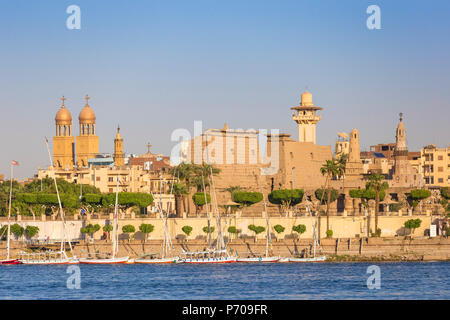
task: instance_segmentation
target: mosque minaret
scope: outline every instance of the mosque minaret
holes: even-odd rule
[[[293,107],[290,109],[298,112],[291,117],[298,125],[298,142],[310,142],[316,145],[316,127],[317,123],[321,120],[321,115],[316,114],[317,111],[324,110],[320,107],[314,106],[312,99],[312,94],[306,91],[301,95],[301,101],[299,106]]]

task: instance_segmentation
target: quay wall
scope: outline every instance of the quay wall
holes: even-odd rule
[[[321,251],[331,257],[353,257],[350,261],[354,260],[397,261],[411,261],[450,260],[450,238],[439,237],[433,238],[422,237],[409,239],[401,238],[373,238],[357,239],[353,238],[327,239],[322,239]],[[133,258],[150,253],[161,253],[163,242],[159,240],[140,241],[136,240],[124,240],[119,242],[119,256],[129,256]],[[286,256],[296,256],[305,252],[310,252],[312,243],[310,239],[285,239],[281,240],[274,240],[270,249],[273,255]],[[243,257],[265,254],[266,242],[262,239],[230,239],[227,246],[233,253]],[[73,252],[77,257],[85,257],[89,256],[104,257],[111,252],[111,240],[97,240],[93,242],[82,241],[74,245]],[[179,255],[183,250],[190,251],[202,250],[208,246],[207,240],[174,240],[170,255]],[[22,242],[12,240],[12,256],[16,256],[21,251],[27,248]],[[6,252],[6,243],[0,243],[0,256],[4,256]],[[59,246],[55,246],[55,250],[59,250]]]

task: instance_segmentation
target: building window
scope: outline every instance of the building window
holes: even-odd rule
[[[96,181],[100,181],[100,177],[96,177]]]
[[[438,158],[438,160],[443,160],[443,156],[441,155],[439,155]]]
[[[443,172],[443,167],[438,167],[438,172]]]
[[[109,177],[108,180],[110,182],[114,182],[114,178],[113,177]]]
[[[113,191],[113,189],[111,188],[109,188],[109,193],[112,193]]]
[[[439,178],[438,181],[438,183],[443,183],[444,181],[443,182],[444,179],[443,178]]]

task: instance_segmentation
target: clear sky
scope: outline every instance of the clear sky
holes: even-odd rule
[[[151,151],[169,154],[175,143],[170,141],[171,132],[178,127],[193,130],[193,120],[202,120],[204,128],[221,128],[226,121],[230,128],[278,129],[297,138],[296,125],[291,119],[291,107],[298,104],[301,92],[307,87],[312,94],[315,104],[324,108],[317,132],[317,144],[334,146],[337,132],[359,129],[362,149],[368,149],[371,144],[394,142],[399,112],[403,112],[410,151],[431,143],[444,147],[450,143],[450,1],[389,1],[263,0],[119,1],[44,1],[0,0],[0,172],[8,176],[11,159],[21,162],[15,172],[19,178],[30,177],[49,163],[44,137],[52,137],[55,132],[54,117],[61,104],[60,96],[67,96],[66,105],[73,115],[73,133],[78,133],[78,114],[84,105],[85,93],[91,96],[90,104],[97,116],[97,133],[100,138],[100,152],[112,152],[116,126],[120,124],[126,153],[144,153],[149,140],[153,146]],[[366,7],[376,3],[381,9],[381,30],[369,30],[366,26]],[[73,3],[81,8],[81,30],[66,29],[66,8]]]

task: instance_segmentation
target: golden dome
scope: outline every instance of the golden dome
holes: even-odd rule
[[[312,94],[307,91],[305,91],[301,96],[301,106],[313,106],[312,95]]]
[[[86,94],[86,104],[84,108],[81,111],[79,115],[79,122],[85,124],[95,124],[96,117],[94,112],[90,106],[89,106],[87,101],[89,98]]]
[[[65,125],[70,125],[72,121],[71,113],[70,112],[64,105],[64,100],[66,100],[66,98],[64,96],[60,99],[63,101],[62,104],[61,108],[58,111],[55,117],[56,124]]]

